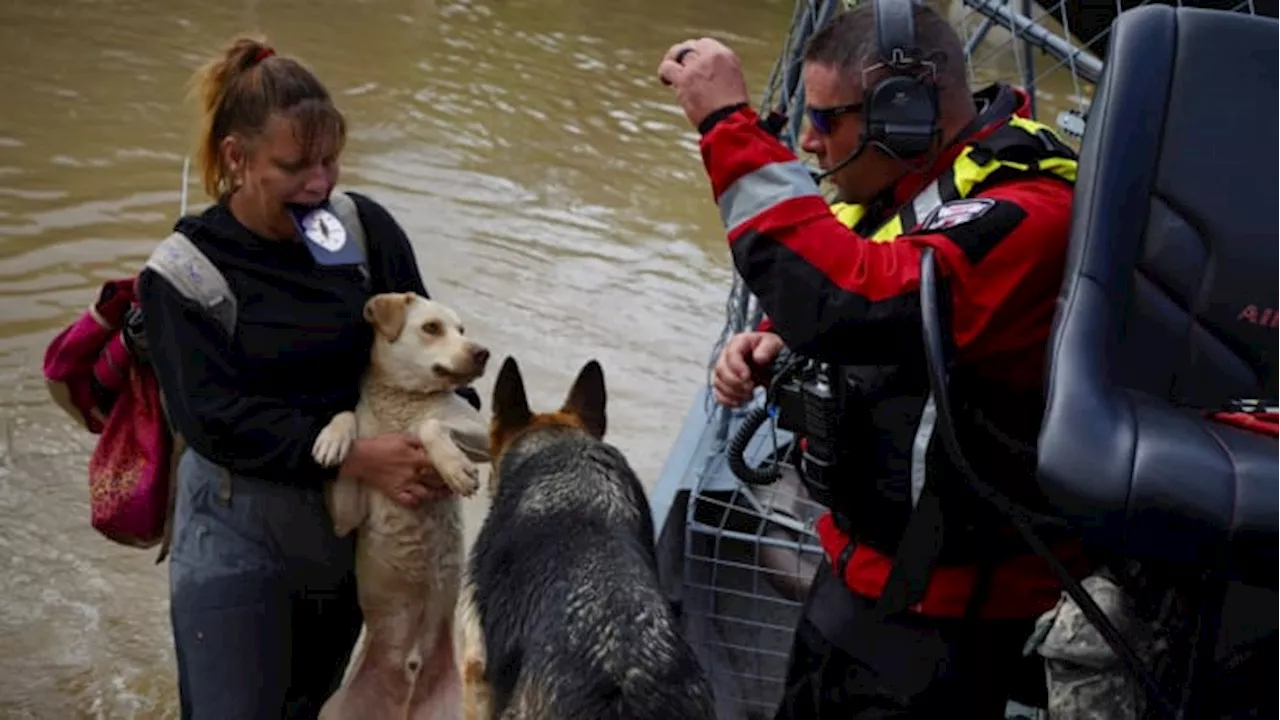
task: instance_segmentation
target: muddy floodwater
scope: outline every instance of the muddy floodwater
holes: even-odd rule
[[[697,153],[695,135],[653,72],[663,51],[680,38],[713,35],[733,45],[743,58],[753,90],[763,87],[793,10],[790,0],[302,0],[207,2],[188,0],[13,0],[0,4],[0,467],[0,718],[161,718],[178,716],[167,603],[167,568],[153,563],[153,552],[117,547],[89,526],[85,468],[93,440],[51,407],[39,370],[43,349],[56,330],[83,310],[103,281],[133,274],[176,219],[193,118],[182,99],[190,72],[239,29],[261,29],[282,53],[299,55],[326,81],[352,126],[341,182],[383,202],[409,232],[430,291],[462,312],[470,334],[491,346],[497,364],[508,353],[519,358],[535,406],[558,404],[582,362],[600,359],[609,388],[610,436],[651,487],[706,369],[710,348],[720,328],[731,271],[719,221]],[[1068,103],[1076,88],[1063,78],[1044,86],[1042,104]],[[196,209],[206,201],[193,180],[190,199]],[[478,500],[469,509],[473,520],[484,511]],[[488,396],[493,372],[478,385]]]

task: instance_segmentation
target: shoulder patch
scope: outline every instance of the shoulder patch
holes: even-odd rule
[[[1027,216],[1027,212],[1019,205],[1010,201],[985,198],[972,198],[950,202],[940,206],[930,213],[918,229],[909,234],[915,235],[934,234],[945,237],[962,250],[971,264],[978,264],[995,247],[1016,230]]]
[[[984,198],[971,198],[944,203],[927,216],[919,229],[924,232],[936,232],[945,230],[977,220],[988,214],[997,205],[995,200]]]

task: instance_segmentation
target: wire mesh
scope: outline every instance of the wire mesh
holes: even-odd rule
[[[685,516],[681,591],[683,612],[691,621],[691,640],[711,675],[726,717],[771,719],[781,697],[791,639],[810,580],[822,556],[813,525],[824,510],[808,498],[793,466],[784,461],[793,438],[768,423],[755,436],[744,455],[753,466],[766,458],[781,458],[782,479],[770,486],[744,486],[729,470],[725,454],[746,413],[763,401],[762,392],[749,407],[730,411],[707,400],[708,419],[684,486],[692,488]],[[1104,0],[944,0],[933,4],[946,14],[964,41],[971,85],[976,88],[992,82],[1006,82],[1026,88],[1033,96],[1033,112],[1043,122],[1056,123],[1068,139],[1078,142],[1084,131],[1093,89],[1102,72],[1112,17],[1121,11],[1147,4],[1152,0],[1111,0],[1116,13],[1108,13]],[[798,145],[804,99],[799,60],[807,37],[840,9],[857,4],[848,0],[797,0],[790,25],[761,100],[762,113],[773,109],[789,118],[781,139],[794,150]],[[726,303],[726,322],[711,352],[708,374],[725,342],[733,335],[756,326],[762,316],[755,300],[736,273]],[[1163,0],[1161,4],[1202,7],[1276,17],[1276,0]],[[1056,118],[1039,117],[1045,107],[1058,111]]]

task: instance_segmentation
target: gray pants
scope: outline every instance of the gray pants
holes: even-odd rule
[[[312,718],[339,683],[362,622],[356,596],[353,567],[354,535],[337,539],[320,490],[235,476],[189,449],[180,460],[170,568],[171,609],[183,719],[236,720]]]

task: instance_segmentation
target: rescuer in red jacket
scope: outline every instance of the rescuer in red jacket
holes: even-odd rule
[[[859,434],[848,438],[817,529],[827,558],[815,578],[794,641],[780,718],[1002,716],[1009,694],[1023,679],[1044,691],[1039,658],[1021,653],[1035,617],[1054,606],[1061,590],[1043,561],[1031,554],[1004,518],[957,486],[964,482],[933,434],[934,408],[923,367],[918,292],[921,252],[932,247],[952,305],[948,318],[956,351],[951,386],[958,434],[980,475],[1020,501],[1035,507],[1034,448],[1043,407],[1043,357],[1064,269],[1076,165],[1074,153],[1047,127],[1028,119],[1028,97],[1002,84],[974,93],[968,88],[963,47],[955,32],[932,8],[907,9],[917,52],[892,65],[876,29],[876,14],[892,11],[886,0],[841,13],[812,37],[803,60],[808,122],[801,141],[839,192],[839,202],[829,206],[809,172],[752,110],[736,54],[708,37],[676,44],[658,68],[701,136],[701,153],[725,225],[735,267],[766,312],[766,325],[731,338],[714,368],[714,393],[725,406],[742,405],[784,345],[798,354],[842,366],[842,379],[859,387]],[[1051,543],[1068,566],[1082,570],[1074,539],[1058,536]],[[890,599],[891,569],[901,573],[903,590]],[[906,530],[914,517],[924,529],[908,547]],[[912,114],[910,104],[921,102],[933,115]]]

